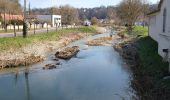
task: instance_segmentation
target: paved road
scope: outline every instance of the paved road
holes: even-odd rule
[[[14,37],[14,32],[10,32],[12,33],[0,33],[0,38],[10,37]],[[38,34],[47,33],[47,29],[45,28],[43,29],[41,29],[35,30],[35,34]],[[56,31],[56,29],[54,26],[53,28],[49,28],[48,31],[49,32],[55,32]],[[34,34],[34,30],[30,30],[32,31],[28,31],[28,35],[30,35]],[[23,32],[17,32],[16,35],[18,36],[22,36]],[[61,30],[63,28],[58,28],[57,30]],[[69,28],[71,28],[71,26],[67,27]],[[66,28],[66,27],[62,27],[65,28]],[[77,27],[77,26],[76,25],[76,27]]]

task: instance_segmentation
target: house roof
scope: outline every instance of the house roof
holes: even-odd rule
[[[5,20],[9,21],[10,20],[23,20],[24,19],[23,15],[15,15],[5,14]],[[1,17],[4,21],[4,14],[0,14]]]
[[[155,15],[161,11],[161,7],[164,0],[160,0],[159,5],[158,3],[158,8],[155,10],[147,14],[148,16],[152,16]]]
[[[147,14],[149,16],[153,16],[160,12],[160,9],[156,9],[158,10],[155,10]]]

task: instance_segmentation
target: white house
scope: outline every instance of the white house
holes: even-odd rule
[[[48,22],[49,23],[53,26],[51,27],[57,27],[55,26],[60,27],[61,25],[61,15],[36,15],[36,19],[40,21]]]
[[[150,37],[154,39],[156,42],[157,40],[158,46],[158,51],[159,55],[163,57],[166,60],[170,62],[170,0],[160,0],[160,2],[157,10],[152,12],[148,14],[149,18],[149,33]]]
[[[91,24],[91,22],[89,20],[85,20],[84,23],[85,26],[90,26]]]

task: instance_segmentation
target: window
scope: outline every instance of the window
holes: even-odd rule
[[[163,12],[163,31],[165,34],[166,30],[166,20],[167,12],[166,7]]]

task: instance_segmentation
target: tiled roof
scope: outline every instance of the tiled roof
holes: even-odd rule
[[[5,20],[9,21],[10,20],[23,20],[24,19],[23,15],[13,15],[5,14]],[[4,14],[0,14],[1,18],[4,19]]]

